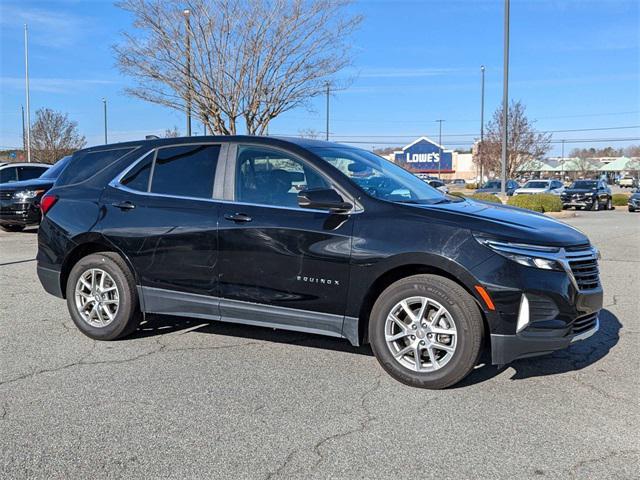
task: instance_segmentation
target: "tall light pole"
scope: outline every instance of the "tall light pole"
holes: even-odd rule
[[[186,57],[187,79],[187,103],[186,108],[187,118],[186,131],[187,136],[191,136],[191,107],[192,97],[191,62],[191,53],[190,10],[186,8],[183,12],[185,17],[186,39]]]
[[[28,56],[28,28],[26,23],[24,26],[24,35],[25,57],[25,77],[26,99],[26,114],[27,120],[26,139],[27,161],[31,163],[31,133],[30,110],[30,102],[29,79]]]
[[[103,108],[104,128],[104,143],[106,144],[108,143],[107,128],[107,101],[104,97],[102,100],[103,104]]]
[[[501,195],[506,196],[506,170],[508,138],[508,110],[509,106],[508,101],[508,79],[509,57],[509,26],[510,4],[510,0],[505,0],[504,25],[504,47],[503,90],[503,110],[502,114],[503,124],[502,149],[501,156]]]
[[[562,139],[561,144],[562,144],[561,163],[561,179],[564,183],[564,153],[565,141],[566,140]]]
[[[329,141],[329,105],[330,85],[328,81],[326,84],[326,133],[325,137],[326,141]]]
[[[481,96],[480,127],[480,143],[478,151],[480,158],[479,164],[480,166],[479,184],[482,185],[483,181],[483,156],[482,148],[483,150],[484,127],[484,111],[485,89],[485,67],[483,64],[481,67]]]
[[[438,177],[440,180],[441,176],[441,164],[443,151],[442,144],[442,123],[446,120],[440,119],[439,119],[435,121],[439,123],[439,147],[440,153],[439,151],[438,170]]]
[[[21,106],[21,110],[22,128],[22,137],[23,151],[27,150],[26,149],[25,127],[25,117],[24,106]]]

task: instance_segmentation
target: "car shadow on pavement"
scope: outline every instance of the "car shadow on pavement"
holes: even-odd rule
[[[374,356],[369,346],[354,347],[345,339],[336,338],[320,335],[277,329],[218,321],[163,315],[147,314],[146,319],[135,333],[122,340],[142,338],[182,331],[186,332],[191,331],[198,333],[213,334],[217,335],[276,343],[296,345],[327,350],[345,352],[362,355]]]
[[[510,380],[517,380],[565,373],[580,370],[602,360],[619,341],[619,332],[622,325],[616,316],[610,310],[604,309],[599,314],[600,326],[599,331],[591,337],[585,340],[577,342],[566,349],[558,351],[552,354],[517,360],[505,366],[499,367],[490,364],[490,359],[488,355],[483,359],[483,364],[479,365],[470,375],[452,388],[458,388],[481,383],[498,375],[506,369],[510,368],[515,370]]]

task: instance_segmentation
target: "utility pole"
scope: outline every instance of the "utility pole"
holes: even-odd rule
[[[104,143],[106,144],[108,143],[107,130],[107,101],[104,97],[102,100],[103,104],[103,108],[104,126]]]
[[[25,76],[26,98],[27,121],[26,138],[27,161],[31,163],[31,133],[30,110],[30,102],[29,79],[28,56],[28,28],[26,23],[24,26],[24,35],[25,57]]]
[[[443,152],[442,143],[442,122],[446,121],[445,120],[441,119],[439,119],[434,122],[440,123],[439,124],[439,147],[440,153],[439,151],[438,170],[438,177],[440,180],[441,176],[441,164]]]
[[[505,0],[504,25],[504,46],[503,99],[503,110],[502,114],[503,122],[502,150],[501,155],[501,194],[504,198],[506,194],[506,166],[507,158],[508,136],[508,111],[509,107],[508,98],[508,79],[509,57],[509,27],[510,5],[510,0]]]
[[[325,140],[329,142],[329,105],[330,85],[328,81],[326,84],[326,131]]]
[[[186,39],[186,56],[187,78],[187,103],[186,107],[187,111],[187,124],[186,126],[187,130],[186,135],[191,137],[191,113],[192,91],[191,68],[191,56],[190,13],[190,9],[184,9],[183,13],[185,17]]]
[[[483,169],[483,149],[484,127],[484,111],[485,89],[485,67],[483,64],[481,67],[481,96],[480,127],[480,143],[478,151],[480,158],[479,164],[480,166],[479,185],[481,186],[483,182],[483,178],[484,174]]]
[[[565,139],[562,139],[561,142],[562,146],[561,161],[561,181],[564,182],[564,155]]]
[[[27,150],[26,149],[25,127],[25,117],[24,106],[21,106],[21,110],[22,128],[22,137],[23,151]]]

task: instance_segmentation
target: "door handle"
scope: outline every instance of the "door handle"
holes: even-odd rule
[[[114,203],[112,204],[113,206],[122,210],[131,210],[135,208],[135,204],[129,201],[122,201],[124,202]]]
[[[236,213],[234,214],[225,214],[224,217],[227,220],[235,222],[248,222],[253,221],[251,217],[243,213]]]

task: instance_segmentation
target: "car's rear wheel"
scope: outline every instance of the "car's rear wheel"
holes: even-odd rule
[[[111,252],[100,252],[83,257],[73,267],[69,275],[66,287],[67,306],[74,322],[81,332],[90,337],[99,340],[114,340],[131,334],[137,327],[141,318],[136,287],[133,275],[124,261],[119,255]]]
[[[594,202],[591,208],[591,210],[595,211],[599,211],[600,207],[600,204],[598,198],[594,199]]]
[[[448,387],[460,381],[473,369],[479,357],[483,334],[483,323],[481,314],[474,300],[461,286],[449,279],[435,275],[416,275],[398,281],[390,286],[380,295],[371,312],[369,327],[369,336],[373,352],[381,365],[391,376],[405,384],[422,388],[439,389]]]
[[[4,225],[0,226],[6,231],[11,232],[19,232],[25,229],[25,226],[21,225],[12,224],[10,225]]]
[[[612,200],[610,197],[607,201],[606,209],[608,210],[612,210],[614,209],[613,207]]]

